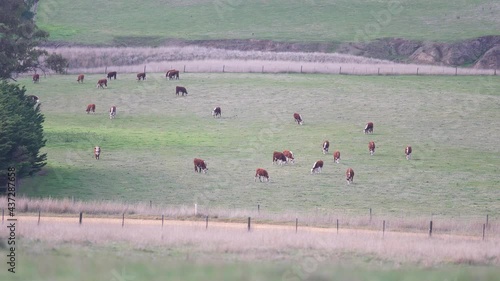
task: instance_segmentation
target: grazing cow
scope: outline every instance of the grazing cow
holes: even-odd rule
[[[107,89],[107,79],[105,78],[103,79],[99,79],[97,83],[96,88],[102,88],[106,87]]]
[[[27,96],[26,97],[26,98],[28,101],[36,104],[40,102],[40,100],[38,96],[33,95],[29,95]]]
[[[110,119],[111,119],[115,118],[116,114],[116,106],[112,106],[111,108],[110,106],[109,113]]]
[[[179,71],[177,70],[174,70],[170,71],[167,73],[168,77],[169,80],[174,79],[178,80],[179,78]]]
[[[364,132],[365,134],[369,133],[373,133],[374,124],[372,122],[368,122],[365,127]]]
[[[117,73],[118,72],[114,71],[112,72],[108,72],[107,77],[107,78],[111,80],[111,78],[114,78],[116,81]]]
[[[329,147],[329,141],[327,140],[325,140],[322,145],[322,149],[323,153],[324,154],[328,153]]]
[[[167,71],[165,76],[167,77],[165,78],[169,78],[169,74],[174,71],[177,71],[174,69],[169,70]]]
[[[40,78],[39,74],[34,74],[32,77],[33,83],[38,83]]]
[[[203,170],[203,173],[207,173],[208,171],[208,167],[207,169],[205,161],[201,159],[195,158],[193,162],[194,164],[194,168],[195,172],[197,172],[201,173]]]
[[[86,111],[88,115],[89,113],[90,112],[96,113],[95,112],[95,106],[96,108],[95,104],[90,104],[88,105]]]
[[[253,181],[256,181],[258,177],[259,179],[259,181],[262,182],[262,178],[265,178],[268,183],[269,181],[269,177],[268,173],[265,169],[259,168],[257,170],[256,168],[255,180]]]
[[[176,87],[176,95],[179,95],[180,92],[182,95],[183,97],[185,93],[187,95],[188,93],[185,87],[177,86]]]
[[[303,123],[303,121],[301,115],[298,113],[294,113],[294,115],[293,115],[296,122],[300,125],[304,124]]]
[[[370,141],[368,145],[369,150],[370,154],[370,155],[374,155],[375,149],[375,143],[372,141]]]
[[[323,165],[323,161],[321,160],[316,161],[313,165],[313,166],[311,170],[311,174],[316,173],[321,173],[321,172]]]
[[[285,155],[281,152],[274,151],[273,154],[273,164],[276,163],[280,165],[282,165],[287,162],[287,159]]]
[[[283,154],[286,158],[287,163],[291,163],[292,164],[294,163],[294,159],[293,152],[288,150],[285,150],[284,149]]]
[[[84,81],[84,74],[80,74],[79,76],[78,74],[77,81],[79,83],[83,83]]]
[[[215,107],[212,112],[212,116],[214,116],[214,118],[218,116],[221,117],[221,108],[219,107]]]
[[[143,79],[141,80],[145,80],[146,78],[146,73],[142,72],[144,73],[138,73],[137,75],[137,79],[139,80]]]
[[[95,146],[97,147],[94,147],[94,156],[96,160],[99,160],[100,155],[101,151],[100,147],[99,146]]]
[[[352,183],[354,178],[354,172],[352,168],[348,168],[346,172],[346,179],[348,184]]]
[[[412,148],[411,146],[407,146],[405,149],[405,151],[406,159],[409,160],[411,159]]]
[[[333,155],[334,161],[335,163],[339,163],[340,159],[340,153],[338,150],[334,152]]]

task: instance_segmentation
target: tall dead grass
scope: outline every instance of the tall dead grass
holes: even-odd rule
[[[191,46],[187,47],[167,47],[149,48],[145,47],[103,48],[75,47],[47,48],[48,51],[60,54],[69,60],[69,66],[68,73],[104,73],[106,69],[126,73],[142,72],[146,65],[149,72],[164,72],[170,69],[179,69],[186,72],[195,72],[268,73],[316,73],[364,75],[495,75],[494,70],[487,70],[467,68],[459,68],[427,65],[399,64],[384,60],[334,53],[267,52],[257,51],[240,51]]]
[[[455,214],[441,214],[425,216],[418,214],[401,214],[385,213],[375,210],[370,217],[368,210],[319,210],[299,213],[294,211],[272,212],[262,209],[231,209],[198,205],[184,206],[165,206],[150,202],[128,203],[104,201],[75,201],[71,199],[37,198],[18,197],[16,201],[16,211],[23,213],[36,213],[40,212],[42,216],[50,216],[54,214],[76,216],[81,212],[87,215],[120,217],[124,214],[129,218],[149,217],[159,219],[162,215],[168,219],[185,220],[203,220],[208,216],[210,220],[225,221],[244,221],[251,216],[256,221],[274,224],[294,225],[298,218],[300,226],[310,226],[328,228],[337,228],[337,220],[341,229],[355,229],[382,230],[384,222],[387,231],[399,231],[419,233],[428,233],[431,219],[433,223],[433,232],[439,234],[470,235],[468,236],[482,237],[482,228],[486,221],[486,216]],[[487,237],[500,237],[500,227],[495,218],[490,216],[486,233]],[[7,202],[6,197],[0,197],[0,202]],[[0,208],[6,209],[6,205],[2,203]]]
[[[123,228],[120,220],[93,220],[89,219],[80,226],[76,221],[58,220],[42,221],[38,226],[35,218],[21,217],[17,235],[26,240],[40,243],[40,241],[55,245],[63,243],[91,245],[113,245],[117,243],[126,244],[135,249],[161,253],[161,249],[172,249],[189,255],[195,259],[199,256],[206,259],[212,259],[220,255],[228,255],[243,260],[266,260],[285,259],[295,261],[300,261],[307,257],[309,262],[320,264],[326,260],[339,259],[345,253],[366,255],[398,263],[414,263],[424,266],[432,266],[443,264],[500,265],[500,240],[491,238],[484,241],[478,238],[452,235],[436,235],[431,238],[424,234],[389,232],[384,233],[364,230],[343,229],[337,234],[334,229],[300,227],[296,234],[294,227],[267,226],[255,224],[251,232],[247,232],[246,224],[222,223],[212,223],[206,230],[204,222],[179,222],[167,221],[162,228],[160,222],[137,220],[127,220]]]

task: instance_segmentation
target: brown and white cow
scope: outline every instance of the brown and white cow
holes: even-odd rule
[[[169,80],[174,79],[178,80],[179,78],[179,71],[177,70],[173,70],[168,72],[167,71],[167,75]]]
[[[334,161],[335,163],[339,163],[340,159],[340,153],[338,150],[334,152],[333,155]]]
[[[114,78],[116,81],[117,73],[118,72],[114,71],[112,72],[108,72],[107,77],[107,78],[111,80],[111,78]]]
[[[329,147],[329,141],[327,140],[325,140],[322,145],[322,149],[323,153],[324,154],[328,153]]]
[[[303,120],[300,114],[298,113],[294,113],[294,115],[293,115],[296,122],[300,125],[304,124],[303,123]]]
[[[200,172],[207,173],[208,171],[208,169],[204,160],[196,158],[195,157],[193,162],[194,164],[194,168],[195,172],[197,172],[202,173]]]
[[[354,176],[354,172],[352,168],[348,168],[346,171],[346,176],[347,184],[349,184],[353,182]]]
[[[254,181],[256,181],[258,177],[259,179],[259,181],[262,182],[262,178],[265,178],[268,183],[269,181],[269,177],[268,173],[265,169],[259,168],[255,170],[257,171],[256,172]]]
[[[214,118],[218,116],[221,117],[221,108],[219,107],[215,107],[212,112],[212,116],[214,116]]]
[[[105,78],[103,79],[99,79],[97,83],[96,88],[102,88],[106,87],[107,89],[107,81],[109,81]]]
[[[79,83],[83,83],[84,81],[84,74],[80,74],[79,76],[78,74],[77,81]]]
[[[374,126],[373,122],[368,122],[365,127],[364,132],[365,134],[372,133],[373,133],[373,130]]]
[[[176,95],[179,95],[180,92],[182,95],[183,97],[185,93],[187,95],[188,93],[185,87],[180,86],[176,86]]]
[[[282,152],[286,159],[286,162],[289,163],[294,164],[294,159],[293,152],[288,150],[285,150]]]
[[[96,160],[99,160],[100,155],[101,151],[101,148],[99,146],[95,146],[97,147],[94,147],[94,156]]]
[[[405,151],[406,159],[409,160],[411,159],[412,148],[411,146],[407,146],[405,149]]]
[[[144,72],[142,73],[138,73],[137,75],[137,79],[140,80],[142,79],[143,80],[147,79],[146,78],[146,73]]]
[[[166,73],[165,77],[168,78],[169,78],[169,74],[173,71],[177,71],[174,69],[170,69],[172,70],[168,70]]]
[[[91,112],[95,113],[95,106],[96,108],[95,104],[89,104],[87,107],[86,111],[88,115],[90,112]]]
[[[285,164],[287,161],[286,156],[281,152],[274,151],[273,154],[273,164],[276,164],[274,163],[281,165]]]
[[[109,110],[109,114],[110,118],[111,119],[115,118],[116,114],[116,106],[111,106]]]
[[[313,165],[313,166],[311,170],[311,174],[316,173],[321,173],[321,171],[323,167],[323,161],[321,160],[316,161]]]
[[[372,141],[370,141],[368,145],[369,150],[370,154],[370,155],[374,155],[375,149],[375,143]]]
[[[39,74],[34,74],[32,77],[33,83],[38,83],[40,78]]]

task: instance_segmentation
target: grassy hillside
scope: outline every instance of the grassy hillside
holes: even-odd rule
[[[37,20],[40,27],[50,32],[52,40],[60,40],[88,44],[102,43],[155,45],[167,38],[194,39],[242,39],[251,38],[284,41],[332,41],[347,42],[387,37],[399,37],[414,39],[449,41],[485,35],[500,34],[500,24],[498,17],[500,6],[497,1],[489,0],[463,1],[417,1],[313,0],[297,1],[282,0],[264,1],[255,0],[247,1],[206,1],[156,0],[139,2],[130,0],[114,1],[97,0],[89,1],[76,1],[62,0],[57,2],[51,1],[40,1]]]
[[[197,203],[204,208],[212,206],[235,208],[252,208],[258,204],[268,210],[344,210],[364,213],[369,206],[380,212],[427,214],[500,214],[500,152],[497,145],[500,98],[498,91],[500,81],[495,77],[365,77],[321,75],[209,74],[183,74],[180,81],[166,81],[162,74],[150,73],[146,81],[136,82],[134,75],[120,75],[103,90],[94,88],[99,75],[88,75],[84,84],[76,84],[76,75],[42,78],[39,84],[23,79],[29,93],[41,97],[47,141],[48,164],[42,175],[23,182],[21,193],[32,196],[73,197],[84,200],[93,199],[152,202],[173,205]],[[281,167],[271,164],[273,150],[293,150],[297,164]],[[208,175],[194,173],[192,160],[195,156],[208,160]],[[267,168],[271,177],[271,183],[255,183],[253,178],[256,167]],[[326,162],[322,174],[310,175],[311,163],[322,158]],[[344,174],[347,167],[352,167],[356,173],[353,185],[347,186]],[[176,85],[185,85],[190,93],[187,97],[178,97],[173,93]],[[363,135],[362,130],[367,120],[375,123],[374,135]],[[414,154],[411,162],[405,159],[403,151],[407,144],[413,145]],[[292,112],[301,112],[305,122],[302,127],[293,122]],[[92,147],[99,144],[102,149],[101,161],[93,160]],[[210,114],[214,106],[222,106],[222,119],[214,119]],[[331,142],[330,154],[322,155],[321,144],[326,138]],[[117,105],[117,119],[109,120],[107,111],[110,105]],[[85,114],[85,106],[91,102],[97,105],[96,115]],[[370,157],[367,145],[373,139],[377,146],[376,154]],[[341,164],[334,164],[331,152],[341,150]]]

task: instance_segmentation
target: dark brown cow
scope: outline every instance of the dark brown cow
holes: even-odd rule
[[[178,71],[174,69],[169,70],[167,71],[165,76],[167,77],[165,78],[169,78],[169,74],[174,71]]]
[[[40,100],[38,96],[33,95],[29,95],[25,97],[27,98],[26,99],[30,102],[36,104],[40,102]]]
[[[323,153],[324,154],[328,153],[329,147],[329,141],[327,140],[325,140],[322,145],[322,149]]]
[[[375,143],[372,141],[370,141],[368,145],[369,150],[370,154],[370,155],[374,155],[375,149]]]
[[[96,160],[99,160],[100,155],[101,151],[101,148],[99,146],[95,146],[97,147],[94,147],[94,156]]]
[[[340,159],[340,153],[338,150],[334,152],[333,155],[334,161],[335,163],[339,163]]]
[[[180,92],[182,95],[183,97],[185,93],[187,95],[188,93],[185,87],[177,86],[176,87],[176,95],[179,95]]]
[[[304,124],[303,123],[303,120],[300,114],[298,113],[294,113],[294,115],[293,115],[296,122],[300,125]]]
[[[354,172],[352,168],[348,168],[346,171],[346,179],[348,184],[352,183],[354,178]]]
[[[115,118],[116,114],[116,106],[111,106],[109,110],[109,114],[110,118],[111,119]]]
[[[108,80],[104,78],[105,79],[99,79],[97,83],[96,88],[102,88],[106,87],[107,89],[107,82]]]
[[[262,178],[265,178],[268,183],[269,181],[269,177],[268,173],[265,169],[259,168],[257,170],[256,168],[255,180],[253,181],[256,181],[258,177],[261,183],[262,182]]]
[[[83,83],[84,81],[84,74],[80,74],[79,76],[78,74],[77,81],[79,83]]]
[[[219,107],[215,107],[212,112],[212,116],[214,116],[214,118],[218,116],[221,117],[221,108]]]
[[[86,111],[88,115],[90,112],[96,113],[95,112],[95,104],[89,104],[87,107]]]
[[[169,80],[174,79],[178,80],[179,78],[179,71],[177,70],[174,70],[170,71],[167,73],[168,77]]]
[[[311,170],[311,174],[316,173],[321,173],[322,167],[323,169],[323,164],[324,164],[322,160],[320,160],[316,161],[313,165],[313,166]]]
[[[372,122],[368,122],[365,127],[364,132],[365,134],[372,133],[373,133],[374,124]]]
[[[34,83],[38,83],[40,78],[39,74],[34,74],[32,77],[32,79]]]
[[[405,151],[406,159],[409,160],[411,159],[412,148],[411,146],[407,146],[405,149]]]
[[[114,71],[112,72],[108,72],[107,77],[107,78],[111,80],[111,78],[114,78],[116,81],[117,73],[118,72]]]
[[[194,168],[195,172],[197,172],[202,173],[200,172],[207,173],[208,171],[208,167],[207,169],[206,164],[204,160],[196,158],[195,157],[193,162],[194,164]]]
[[[137,79],[139,80],[143,79],[141,80],[145,80],[146,78],[146,73],[142,72],[144,73],[138,73],[137,75]]]
[[[282,165],[286,163],[287,161],[287,160],[284,154],[281,152],[274,151],[273,154],[273,164],[278,163],[276,164]]]
[[[293,152],[288,150],[284,150],[283,153],[283,154],[286,158],[287,163],[295,164],[294,163],[294,159]]]

